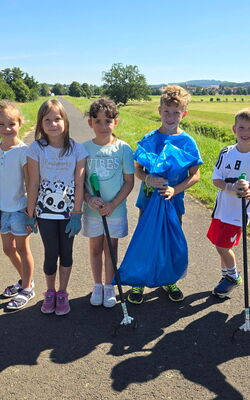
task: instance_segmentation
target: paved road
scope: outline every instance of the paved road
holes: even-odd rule
[[[74,257],[75,262],[69,287],[72,312],[65,317],[47,316],[40,313],[42,294],[45,288],[42,270],[43,250],[39,235],[33,235],[31,241],[36,267],[35,276],[36,296],[24,310],[8,314],[5,309],[6,300],[1,299],[0,310],[0,340],[0,363],[2,372],[0,376],[0,400],[34,399],[77,400],[147,399],[196,400],[227,400],[250,399],[249,376],[249,362],[250,346],[249,333],[240,333],[235,344],[230,341],[232,331],[243,323],[243,288],[237,289],[228,300],[220,301],[210,296],[210,291],[219,278],[217,256],[205,236],[210,219],[210,212],[188,195],[186,201],[187,214],[184,219],[184,228],[189,245],[189,273],[180,285],[186,296],[182,304],[173,304],[166,297],[161,289],[147,290],[146,301],[140,306],[128,305],[129,311],[138,321],[138,329],[123,328],[116,338],[112,337],[113,327],[121,321],[122,315],[119,304],[112,310],[90,307],[89,300],[92,283],[88,255],[87,240],[79,235],[75,240]],[[91,138],[91,132],[79,112],[64,99],[63,101],[70,117],[71,133],[79,142]],[[0,257],[2,268],[1,287],[15,281],[14,272],[5,256],[1,252]],[[136,188],[129,198],[129,221],[131,234],[136,224],[137,212],[134,206],[136,195]],[[130,237],[120,241],[120,260],[124,253]],[[241,267],[241,247],[237,253]],[[31,135],[26,141],[33,140]]]

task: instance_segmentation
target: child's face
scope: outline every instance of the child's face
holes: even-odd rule
[[[42,122],[42,126],[44,131],[48,136],[52,137],[56,137],[62,135],[64,131],[65,127],[64,121],[58,109],[57,108],[53,108],[43,117]]]
[[[116,119],[111,118],[107,117],[104,110],[100,110],[102,111],[99,111],[96,118],[93,117],[89,118],[88,122],[90,127],[94,130],[96,136],[103,137],[111,136],[114,129],[117,124],[118,120]]]
[[[233,130],[237,138],[238,147],[239,145],[243,150],[245,149],[249,149],[250,147],[250,121],[246,119],[240,118],[239,118],[236,123],[233,127]]]
[[[0,113],[0,135],[3,139],[6,138],[14,137],[18,135],[20,127],[20,123],[19,119],[15,113],[11,113],[4,112]]]
[[[162,125],[163,128],[169,133],[177,133],[180,121],[186,116],[187,112],[184,108],[183,106],[174,104],[168,105],[162,104],[159,108],[159,113],[161,117]]]

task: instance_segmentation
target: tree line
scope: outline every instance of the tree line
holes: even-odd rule
[[[147,83],[144,75],[140,73],[138,67],[134,65],[124,65],[120,63],[116,63],[111,66],[110,70],[104,72],[102,77],[103,85],[99,86],[86,83],[81,83],[74,81],[69,85],[58,83],[51,85],[48,83],[40,83],[32,76],[17,67],[4,69],[0,71],[0,99],[5,99],[14,100],[20,102],[25,102],[35,100],[38,96],[63,95],[67,95],[75,97],[89,97],[105,95],[112,99],[118,104],[126,104],[129,100],[138,99],[150,100],[151,90]]]

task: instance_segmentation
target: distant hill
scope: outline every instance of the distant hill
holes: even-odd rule
[[[229,87],[246,87],[250,86],[250,82],[244,82],[240,83],[234,82],[215,80],[188,80],[190,81],[182,82],[173,82],[168,84],[177,84],[183,86],[187,86],[185,85],[191,86],[208,87],[221,85]],[[158,88],[166,86],[167,84],[163,83],[165,84],[148,85],[151,87]]]

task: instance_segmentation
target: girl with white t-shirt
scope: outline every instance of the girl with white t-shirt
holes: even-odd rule
[[[68,298],[67,287],[72,267],[72,252],[74,236],[81,230],[81,210],[83,199],[83,191],[85,158],[88,154],[84,146],[69,138],[69,123],[67,115],[61,103],[55,99],[50,99],[43,103],[38,112],[37,123],[35,133],[35,140],[29,148],[27,153],[29,180],[27,213],[30,218],[36,217],[45,252],[44,269],[47,286],[41,311],[46,314],[54,313],[58,315],[67,314],[70,310]],[[59,287],[57,292],[55,287],[58,257],[60,262],[59,271]]]
[[[29,244],[29,237],[26,228],[26,218],[25,211],[27,203],[26,192],[26,186],[28,181],[26,152],[27,147],[18,137],[19,130],[22,124],[22,117],[15,105],[7,101],[0,101],[0,135],[1,139],[0,148],[0,209],[1,213],[0,228],[3,250],[17,271],[20,278],[16,283],[6,287],[2,294],[6,298],[13,298],[7,305],[7,309],[15,310],[23,308],[35,295],[33,288],[34,287],[33,276],[34,263]]]
[[[96,101],[90,105],[88,124],[93,130],[95,135],[94,139],[84,143],[85,147],[89,154],[86,163],[85,197],[83,223],[83,234],[89,238],[89,244],[90,260],[94,282],[93,292],[90,299],[90,303],[95,306],[103,305],[108,308],[115,306],[116,300],[112,280],[114,273],[109,250],[103,227],[102,216],[106,216],[114,253],[117,260],[118,238],[126,236],[128,231],[126,200],[134,185],[134,169],[133,152],[129,145],[115,136],[113,131],[117,123],[118,112],[115,103],[112,101],[104,98]],[[92,173],[96,173],[98,177],[100,188],[101,198],[95,196],[90,183],[90,178]],[[104,270],[104,276],[102,276]]]

